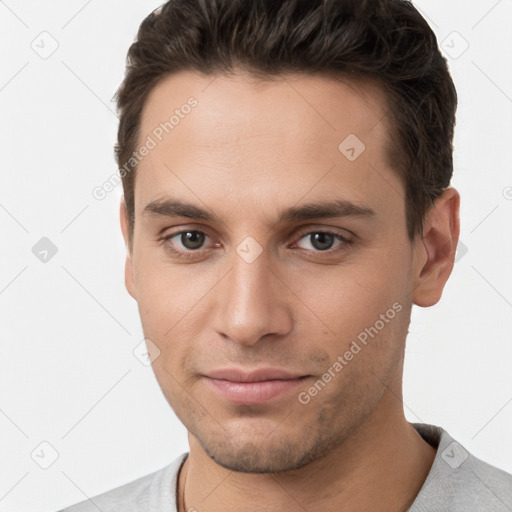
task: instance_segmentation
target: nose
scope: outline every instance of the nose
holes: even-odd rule
[[[216,305],[215,321],[214,326],[217,333],[229,338],[240,345],[249,346],[256,344],[262,337],[272,335],[278,336],[286,335],[292,328],[292,315],[286,298],[290,293],[269,265],[268,259],[263,252],[255,261],[249,263],[234,253],[232,269],[222,281],[222,289]]]

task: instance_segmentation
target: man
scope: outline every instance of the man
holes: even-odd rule
[[[453,170],[452,144],[457,96],[444,59],[439,52],[435,36],[411,3],[404,1],[173,0],[146,17],[129,52],[126,78],[117,94],[120,120],[116,154],[125,192],[120,209],[122,231],[127,248],[126,288],[137,302],[154,372],[167,400],[188,431],[190,450],[163,469],[65,510],[70,511],[340,511],[512,510],[512,476],[475,458],[440,427],[406,422],[402,401],[402,375],[405,343],[413,304],[426,308],[437,303],[452,270],[459,233],[459,193],[449,185]]]

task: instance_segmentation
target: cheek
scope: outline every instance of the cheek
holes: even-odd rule
[[[323,304],[322,320],[337,336],[330,334],[315,342],[322,345],[328,356],[319,379],[328,382],[324,387],[322,383],[315,384],[304,390],[303,398],[314,400],[318,408],[324,408],[324,414],[337,413],[341,422],[351,420],[343,411],[369,410],[375,405],[384,391],[402,356],[410,316],[410,312],[399,293],[388,286],[381,287],[369,286],[365,288],[360,285],[352,287],[347,285],[344,289],[332,293],[329,300]],[[315,302],[316,307],[320,306],[320,302]]]
[[[310,275],[302,278],[300,286],[294,286],[300,291],[298,295],[302,302],[310,307],[329,330],[345,339],[357,335],[359,331],[373,324],[397,302],[403,306],[407,297],[405,292],[407,285],[405,265],[389,264],[381,257],[373,261],[336,268],[333,272],[320,274],[315,278]],[[392,316],[394,311],[389,312]]]
[[[192,307],[194,298],[201,286],[197,278],[197,272],[192,273],[192,266],[183,265],[179,266],[170,265],[166,259],[165,250],[161,247],[143,247],[144,242],[141,242],[134,258],[134,282],[139,309],[143,323],[145,322],[147,327],[157,327],[166,331],[170,329],[180,316],[186,315],[187,310]]]
[[[161,356],[154,363],[155,367],[164,366],[175,373],[178,368],[182,369],[191,352],[196,349],[197,342],[192,344],[189,340],[200,340],[200,334],[208,328],[203,306],[207,301],[208,294],[213,292],[212,288],[215,283],[215,276],[210,276],[207,272],[201,273],[192,265],[171,266],[158,255],[152,254],[141,254],[137,262],[138,266],[135,273],[135,282],[139,312],[145,337],[150,339],[160,348]],[[162,377],[166,379],[165,370]]]
[[[409,322],[410,300],[408,296],[408,265],[406,253],[398,251],[391,251],[381,247],[366,255],[364,260],[342,267],[337,267],[330,275],[326,274],[316,279],[309,277],[304,279],[301,299],[313,309],[320,319],[323,327],[323,348],[329,355],[329,366],[338,361],[343,366],[343,370],[336,374],[340,376],[338,382],[354,379],[364,381],[373,377],[368,374],[370,367],[378,374],[385,375],[390,367],[394,365],[402,350]],[[305,324],[304,330],[311,332],[311,325]],[[342,362],[337,359],[341,356]]]

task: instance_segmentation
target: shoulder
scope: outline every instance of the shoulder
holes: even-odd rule
[[[449,510],[454,512],[489,511],[512,511],[512,475],[485,462],[474,456],[440,427],[421,424],[412,424],[425,440],[438,449],[434,462],[426,480],[412,506],[408,511],[413,512]]]
[[[59,512],[96,512],[100,511],[105,512],[136,512],[176,512],[176,486],[178,473],[188,454],[184,453],[168,465],[152,473],[96,496],[64,509]]]

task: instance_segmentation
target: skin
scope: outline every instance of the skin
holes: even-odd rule
[[[338,510],[341,502],[345,511],[388,511],[406,510],[418,493],[434,460],[435,452],[404,418],[402,398],[403,354],[412,305],[427,307],[437,303],[452,270],[459,233],[459,193],[450,186],[435,202],[425,218],[423,237],[407,238],[404,185],[386,160],[387,127],[384,96],[375,84],[351,84],[315,75],[288,75],[271,82],[257,82],[241,71],[233,75],[204,76],[187,70],[163,79],[152,91],[143,109],[141,141],[193,95],[199,104],[140,162],[135,187],[135,229],[131,240],[124,201],[120,206],[121,226],[127,249],[125,272],[127,290],[138,303],[144,335],[160,349],[152,368],[167,400],[188,431],[190,453],[178,477],[179,510],[216,511]],[[202,375],[218,368],[237,367],[247,370],[271,366],[308,377],[296,388],[263,405],[233,404],[214,393]],[[289,207],[342,198],[374,210],[375,216],[330,217],[277,223],[280,212]],[[297,400],[349,349],[351,342],[397,302],[403,307],[306,405]],[[211,221],[144,213],[147,204],[170,196],[214,212],[220,219]],[[348,134],[355,134],[367,148],[351,163],[337,148]],[[249,235],[263,248],[261,254],[250,264],[237,253],[236,248]],[[208,233],[198,250],[179,235],[164,241],[163,237],[196,228]],[[326,230],[353,240],[350,244],[332,236],[329,247],[315,245],[312,234]],[[191,255],[178,257],[169,248]]]

